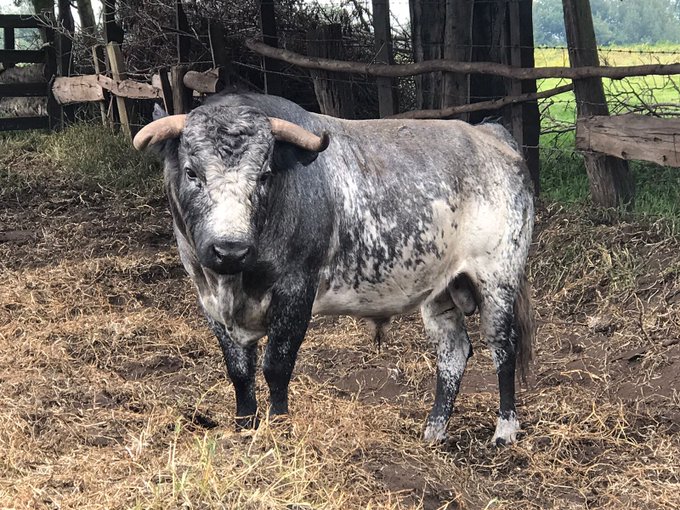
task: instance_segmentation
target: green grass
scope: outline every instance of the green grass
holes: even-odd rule
[[[574,131],[559,134],[551,133],[542,135],[540,142],[541,148],[541,188],[544,201],[571,204],[587,204],[589,195],[588,181],[582,157],[574,150]],[[629,162],[635,179],[636,191],[635,213],[648,216],[664,216],[680,222],[680,169],[668,168],[645,162]],[[664,103],[680,103],[680,76],[645,76],[617,80],[603,79],[603,84],[612,115],[622,111],[621,100],[632,105]],[[620,66],[678,62],[680,58],[680,45],[666,44],[662,45],[600,48],[600,60],[602,65]],[[564,129],[574,125],[576,120],[574,92],[567,92],[539,102],[542,113],[542,129],[546,131]],[[535,53],[536,65],[540,67],[570,65],[567,50],[550,48],[538,48]],[[539,81],[539,90],[546,90],[568,83],[570,80],[546,79]]]
[[[82,189],[108,189],[114,191],[127,191],[143,194],[152,193],[160,189],[162,182],[162,171],[157,159],[151,155],[139,153],[133,150],[130,140],[125,136],[99,124],[78,123],[56,134],[38,131],[0,133],[0,186],[4,188],[11,183],[22,188],[37,186],[46,174],[58,176],[65,184]]]

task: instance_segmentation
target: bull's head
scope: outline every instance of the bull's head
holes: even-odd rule
[[[271,184],[269,178],[276,170],[275,146],[284,144],[314,155],[328,147],[328,138],[325,133],[320,137],[295,124],[279,119],[266,117],[260,110],[249,107],[202,106],[185,115],[172,115],[156,120],[143,128],[136,136],[133,143],[138,150],[166,141],[171,141],[165,152],[165,179],[174,218],[182,233],[193,243],[200,263],[220,274],[235,274],[248,269],[256,261],[258,230]]]

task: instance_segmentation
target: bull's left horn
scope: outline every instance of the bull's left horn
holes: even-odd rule
[[[324,151],[329,146],[329,135],[324,131],[320,137],[298,125],[282,119],[270,117],[270,121],[272,132],[277,140],[287,142],[309,151],[318,152]]]
[[[186,119],[186,114],[180,114],[167,116],[152,122],[141,129],[136,135],[133,140],[134,148],[140,151],[144,150],[147,146],[155,144],[165,140],[179,137],[185,125]]]

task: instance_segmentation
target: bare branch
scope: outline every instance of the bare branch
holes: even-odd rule
[[[402,77],[442,71],[446,72],[494,75],[512,79],[524,80],[544,78],[562,78],[579,79],[597,77],[604,77],[618,79],[631,76],[680,74],[680,63],[613,67],[603,66],[561,67],[519,68],[492,62],[459,62],[445,59],[431,60],[408,64],[394,65],[353,62],[309,57],[284,49],[275,48],[255,40],[249,40],[245,42],[247,48],[262,56],[276,59],[308,69],[347,73],[363,74],[382,77]]]
[[[572,90],[574,85],[568,84],[563,86],[537,93],[528,93],[515,96],[509,96],[499,99],[457,106],[436,110],[420,110],[401,113],[386,118],[436,119],[450,117],[475,111],[490,110],[498,109],[509,104],[513,104],[550,97],[556,95]]]

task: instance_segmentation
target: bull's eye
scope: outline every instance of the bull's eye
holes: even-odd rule
[[[187,178],[192,181],[194,181],[197,179],[197,175],[195,171],[190,167],[186,167],[185,171],[186,173]]]
[[[266,183],[271,175],[272,175],[271,172],[267,171],[263,173],[262,173],[259,178],[261,183]]]

